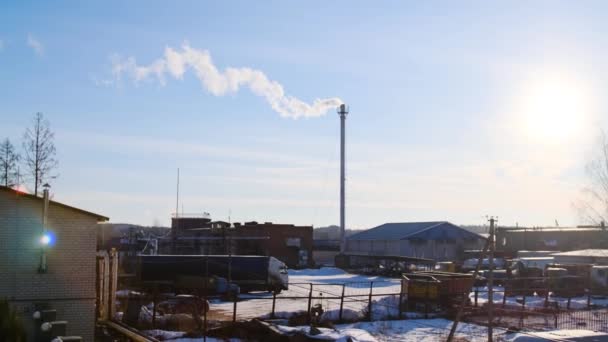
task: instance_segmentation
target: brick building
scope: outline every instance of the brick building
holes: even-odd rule
[[[252,255],[263,255],[272,256],[284,262],[290,267],[305,267],[312,266],[313,232],[312,226],[297,226],[290,224],[277,224],[269,222],[261,223],[256,222],[236,223],[232,224],[221,221],[212,221],[207,215],[197,218],[192,216],[175,218],[172,219],[172,232],[171,236],[161,240],[159,246],[160,253],[167,254],[219,254]]]
[[[40,272],[42,250],[40,241],[43,231],[43,218],[44,202],[43,198],[19,192],[12,189],[0,186],[0,298],[6,298],[10,304],[20,315],[28,333],[28,340],[32,340],[36,328],[32,318],[35,308],[42,307],[57,310],[57,319],[68,321],[66,334],[80,336],[86,341],[94,341],[96,289],[96,226],[99,221],[108,221],[105,217],[53,201],[49,201],[46,227],[51,237],[49,245],[46,249],[46,272]]]

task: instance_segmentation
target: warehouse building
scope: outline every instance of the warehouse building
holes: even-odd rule
[[[67,335],[81,336],[84,341],[94,341],[96,292],[96,229],[98,222],[107,221],[106,217],[53,201],[46,201],[42,198],[0,186],[0,298],[7,299],[11,307],[17,311],[25,326],[28,336],[28,341],[34,340],[34,336],[39,328],[32,318],[33,313],[40,309],[56,309],[56,320],[67,321]],[[46,212],[47,221],[43,228],[43,218]]]
[[[445,221],[436,222],[419,222],[387,223],[353,235],[347,239],[346,254],[355,255],[382,256],[389,256],[428,259],[439,261],[461,260],[465,250],[482,248],[485,239],[481,236]]]
[[[608,244],[608,230],[604,227],[554,227],[532,228],[497,228],[497,249],[501,250],[512,256],[521,250],[541,250],[564,251],[605,248]]]

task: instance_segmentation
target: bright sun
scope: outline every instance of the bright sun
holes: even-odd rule
[[[525,131],[530,137],[548,143],[565,142],[581,134],[584,129],[585,117],[589,109],[589,100],[584,88],[574,82],[562,79],[546,79],[540,82],[532,82],[524,95],[521,112]]]

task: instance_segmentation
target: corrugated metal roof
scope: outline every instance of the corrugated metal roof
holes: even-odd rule
[[[462,238],[475,239],[484,239],[479,235],[464,229],[445,221],[434,221],[432,222],[415,222],[393,223],[387,223],[353,235],[347,239],[352,240],[396,240],[417,238],[415,239],[437,240]]]

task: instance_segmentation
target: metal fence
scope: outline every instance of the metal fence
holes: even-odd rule
[[[233,321],[257,318],[289,318],[298,315],[306,324],[317,315],[333,321],[370,320],[375,317],[382,316],[389,318],[396,318],[403,317],[403,306],[399,304],[405,301],[406,295],[402,290],[400,280],[390,281],[356,282],[339,284],[325,283],[289,283],[289,290],[278,293],[271,293],[263,292],[244,294],[232,302],[232,307],[228,307],[227,302],[220,300],[212,300],[210,312],[218,312],[229,313]]]
[[[159,329],[173,330],[177,328],[183,331],[203,330],[226,323],[249,320],[254,318],[271,319],[286,319],[292,324],[306,324],[324,321],[340,322],[383,319],[384,320],[404,318],[406,295],[403,291],[400,279],[368,282],[356,282],[339,284],[325,283],[289,283],[289,290],[285,290],[280,293],[260,292],[245,293],[231,299],[214,296],[205,297],[209,301],[208,311],[201,308],[204,297],[193,297],[191,303],[184,303],[183,300],[173,295],[154,293],[140,293],[135,296],[125,295],[120,296],[118,309],[124,313],[119,319],[124,323],[142,330]],[[169,309],[167,303],[174,305]]]
[[[327,283],[317,282],[289,283],[289,289],[280,293],[262,292],[245,293],[230,299],[212,296],[197,299],[209,299],[209,310],[201,310],[194,305],[168,310],[166,303],[176,296],[157,294],[141,294],[139,298],[119,298],[119,309],[123,312],[122,321],[126,322],[127,313],[131,312],[129,324],[137,325],[141,329],[159,329],[189,331],[206,331],[210,328],[232,322],[245,321],[255,318],[289,320],[288,324],[301,325],[323,320],[334,322],[389,320],[417,317],[425,318],[439,306],[430,305],[434,299],[428,297],[418,301],[419,306],[408,304],[407,287],[400,279],[365,282],[333,283],[329,279]],[[608,299],[601,299],[599,290],[587,291],[581,296],[557,297],[547,288],[533,290],[529,287],[521,288],[507,286],[494,288],[494,325],[505,329],[514,327],[523,330],[548,329],[587,329],[608,332]],[[462,320],[472,323],[484,325],[488,324],[487,315],[488,288],[473,288]],[[406,313],[407,307],[423,309],[419,314]],[[444,305],[440,310],[449,317],[451,308]]]
[[[518,310],[506,309],[499,307],[494,311],[493,326],[512,329],[529,330],[564,329],[579,329],[608,332],[608,309],[576,310],[542,309],[544,310],[530,308]],[[484,325],[488,324],[487,312],[486,308],[469,308],[463,318],[464,321],[477,324]]]
[[[533,281],[543,278],[526,278],[518,279],[520,286],[523,279],[525,286],[515,287],[507,280],[500,286],[493,289],[494,326],[508,328],[516,328],[524,330],[561,329],[582,329],[608,332],[608,294],[605,289],[588,286],[583,280],[588,278],[580,277],[581,284],[571,287],[562,287],[556,290],[547,283],[540,286],[527,286],[526,280]],[[465,309],[464,320],[476,324],[488,324],[488,288],[474,288],[471,293],[469,305]]]

